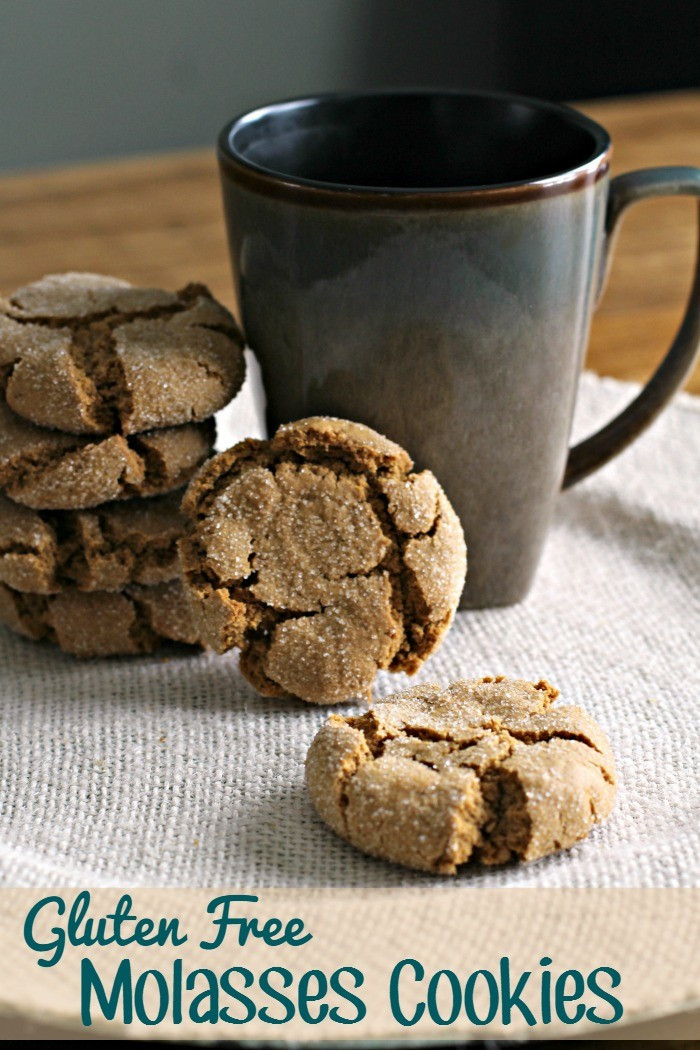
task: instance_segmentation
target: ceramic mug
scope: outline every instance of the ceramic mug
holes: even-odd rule
[[[463,523],[469,549],[469,570],[462,608],[511,604],[526,595],[538,562],[558,492],[580,480],[618,453],[652,421],[689,372],[700,337],[700,272],[696,277],[683,325],[657,372],[634,402],[601,431],[569,450],[568,443],[577,385],[593,311],[620,216],[633,202],[662,194],[700,195],[700,168],[666,167],[609,177],[611,142],[605,129],[575,110],[552,103],[492,93],[406,91],[307,98],[266,106],[235,119],[220,133],[219,158],[239,317],[262,366],[270,425],[320,413],[364,422],[405,446],[420,467],[429,467],[438,476]]]

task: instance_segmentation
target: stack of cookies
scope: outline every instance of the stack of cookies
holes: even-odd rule
[[[50,276],[17,291],[0,305],[0,620],[26,636],[52,640],[65,651],[84,657],[152,651],[163,638],[193,644],[198,641],[179,578],[177,542],[182,530],[181,489],[212,452],[215,436],[213,415],[238,392],[244,377],[243,340],[234,320],[202,285],[190,285],[176,293],[137,287],[111,277],[73,273]]]

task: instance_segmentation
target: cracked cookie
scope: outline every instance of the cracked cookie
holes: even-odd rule
[[[40,594],[57,593],[69,585],[84,591],[118,591],[130,583],[153,585],[179,577],[178,540],[182,534],[184,520],[180,512],[181,490],[163,496],[102,505],[91,510],[49,512],[33,510],[0,496],[0,581],[16,590]]]
[[[445,690],[431,683],[389,696],[358,717],[331,716],[313,740],[306,760],[306,776],[311,798],[320,816],[335,832],[366,853],[423,871],[451,875],[468,859],[490,865],[514,861],[532,861],[575,844],[611,812],[615,797],[614,763],[608,741],[596,722],[579,707],[552,707],[559,692],[543,680],[537,683],[489,677],[455,682]]]
[[[151,587],[130,585],[121,593],[95,591],[88,593],[69,588],[54,596],[21,593],[0,583],[0,622],[28,638],[53,642],[65,652],[83,658],[125,655],[151,652],[165,640],[195,645],[198,640],[188,600],[178,579]]]
[[[336,703],[369,690],[378,668],[414,673],[439,643],[456,611],[466,572],[466,548],[460,522],[431,472],[412,473],[412,460],[402,448],[367,427],[346,421],[317,417],[282,426],[270,441],[246,440],[212,459],[191,482],[182,504],[189,528],[180,546],[185,582],[198,612],[200,636],[205,644],[219,652],[240,647],[242,672],[264,696],[295,697],[312,703]]]
[[[186,483],[212,451],[215,435],[214,420],[155,430],[127,437],[122,434],[93,439],[36,426],[15,415],[4,402],[0,402],[0,488],[15,501],[37,509],[82,509],[117,499],[155,495],[176,489]]]
[[[176,293],[134,286],[115,278],[80,272],[51,275],[16,291],[0,305],[0,380],[8,404],[15,412],[36,424],[76,434],[131,434],[203,420],[226,405],[241,387],[244,376],[243,338],[233,318],[204,286],[191,284]]]

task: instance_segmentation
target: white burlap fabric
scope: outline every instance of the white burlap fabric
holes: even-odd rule
[[[236,655],[173,655],[82,663],[0,629],[2,790],[0,832],[0,870],[4,885],[345,886],[442,886],[446,883],[365,857],[338,839],[316,817],[306,797],[302,766],[309,741],[329,712],[312,706],[263,699],[238,675]],[[700,849],[700,641],[700,412],[694,400],[683,396],[631,450],[561,499],[534,590],[519,607],[460,614],[445,644],[424,669],[421,677],[446,683],[458,677],[500,673],[553,681],[565,701],[586,706],[609,733],[618,763],[620,790],[614,815],[577,848],[530,866],[481,871],[467,868],[450,885],[585,887],[698,885]],[[583,377],[575,429],[584,433],[608,418],[633,395],[630,386]],[[381,696],[410,684],[404,676],[379,677],[376,690]],[[255,411],[249,402],[244,430],[254,429]]]

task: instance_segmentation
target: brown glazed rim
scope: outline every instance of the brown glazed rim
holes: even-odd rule
[[[222,172],[239,185],[253,192],[306,205],[351,209],[452,209],[523,203],[555,196],[582,189],[597,182],[609,172],[612,147],[608,133],[603,127],[579,111],[566,105],[502,92],[478,91],[414,91],[407,89],[398,91],[340,93],[296,98],[263,106],[239,115],[224,127],[218,138],[218,157]],[[419,93],[479,97],[526,105],[551,112],[589,131],[597,145],[591,157],[576,167],[536,179],[483,186],[418,188],[356,186],[310,180],[267,169],[246,159],[231,147],[231,135],[239,124],[285,105],[336,99],[360,98],[377,94],[388,96]]]

